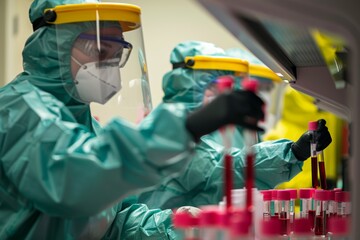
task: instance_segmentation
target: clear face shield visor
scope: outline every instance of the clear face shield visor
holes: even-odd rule
[[[64,59],[60,64],[60,70],[64,86],[71,97],[80,102],[90,104],[92,114],[103,124],[107,123],[112,117],[120,117],[132,122],[139,122],[152,108],[150,90],[148,79],[140,17],[140,7],[128,4],[106,3],[89,3],[87,4],[75,4],[59,6],[50,10],[56,13],[56,20],[52,22],[56,26],[58,42],[61,43],[62,34],[68,29],[76,29],[80,34],[74,39],[69,59]],[[61,52],[62,45],[58,44],[59,52]]]
[[[280,116],[280,112],[281,108],[280,107],[282,82],[281,78],[277,75],[270,69],[264,65],[250,64],[249,67],[249,77],[258,81],[258,89],[257,93],[260,98],[264,101],[264,109],[265,117],[264,121],[260,122],[261,127],[266,131],[274,127]]]
[[[247,77],[249,69],[248,62],[239,59],[226,57],[208,56],[196,56],[192,57],[185,57],[185,66],[194,70],[192,72],[194,81],[202,84],[199,85],[204,86],[199,90],[193,92],[193,98],[195,103],[201,103],[201,105],[207,104],[220,94],[225,91],[231,91],[235,89],[239,89],[241,80]]]
[[[236,58],[211,57],[207,56],[196,56],[194,57],[187,57],[185,60],[186,65],[194,70],[193,73],[193,79],[196,81],[203,82],[204,87],[202,92],[194,91],[193,98],[195,102],[202,102],[202,105],[209,103],[220,94],[226,91],[230,91],[243,88],[242,83],[245,78],[250,78],[255,79],[258,83],[257,95],[262,98],[265,104],[264,109],[265,119],[259,124],[266,129],[273,127],[277,118],[279,102],[276,98],[280,96],[277,91],[280,82],[282,82],[281,78],[268,68],[260,65],[249,65],[247,61]]]

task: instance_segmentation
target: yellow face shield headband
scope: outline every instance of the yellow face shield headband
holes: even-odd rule
[[[282,82],[282,79],[277,75],[269,68],[264,66],[254,64],[250,64],[249,67],[249,75],[252,77],[259,77],[271,80],[271,81],[279,83],[280,82]]]
[[[111,3],[86,3],[82,4],[77,4],[61,5],[54,8],[45,9],[43,17],[38,19],[33,22],[33,27],[34,31],[39,28],[46,25],[55,24],[60,24],[81,22],[98,21],[118,21],[120,24],[124,32],[133,30],[139,28],[141,25],[140,15],[141,11],[139,7],[134,5],[129,4]]]
[[[191,68],[191,69],[214,70],[218,70],[231,71],[235,72],[235,75],[240,75],[247,74],[249,71],[249,66],[248,62],[240,59],[227,57],[205,56],[194,56],[190,57],[185,57],[185,62],[183,67]]]

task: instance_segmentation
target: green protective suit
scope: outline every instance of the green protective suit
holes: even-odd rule
[[[174,178],[167,180],[155,189],[144,192],[139,196],[139,202],[145,202],[149,207],[174,208],[187,205],[197,206],[212,204],[217,204],[222,200],[224,183],[223,178],[223,153],[224,149],[221,137],[218,131],[202,137],[196,149],[196,154],[185,171],[180,175]],[[270,189],[283,182],[287,182],[302,170],[303,162],[297,160],[291,150],[292,141],[284,139],[274,141],[261,142],[253,146],[256,155],[255,168],[255,184],[258,189]],[[184,102],[190,111],[201,105],[201,102],[189,102],[189,99],[201,100],[205,88],[209,82],[219,76],[229,74],[229,72],[221,71],[212,71],[195,70],[183,68],[176,68],[165,75],[163,79],[163,89],[165,93],[164,102]],[[203,55],[207,55],[212,56],[217,55],[227,56],[224,51],[209,43],[189,41],[179,44],[173,51],[171,55],[171,64],[182,62],[186,56]],[[234,146],[231,153],[233,157],[234,184],[234,188],[240,188],[244,187],[244,178],[243,171],[245,159],[245,154],[243,136],[243,128],[237,127],[234,133]],[[199,94],[199,96],[190,96],[193,94]],[[193,75],[193,71],[199,72]],[[199,79],[194,79],[195,75]]]
[[[163,239],[174,238],[174,234],[170,226],[170,211],[150,210],[143,204],[133,204],[133,200],[127,197],[158,183],[167,176],[177,173],[185,166],[193,152],[194,142],[185,127],[186,108],[181,104],[165,104],[153,111],[141,124],[137,126],[116,118],[103,128],[92,118],[89,106],[78,102],[70,97],[64,88],[59,69],[59,59],[69,65],[69,73],[62,73],[70,82],[70,54],[74,39],[82,32],[93,26],[89,23],[72,24],[56,38],[54,26],[43,27],[34,32],[27,41],[23,51],[24,71],[11,82],[0,89],[0,235],[0,239],[101,239]],[[39,17],[45,8],[71,3],[98,2],[93,0],[35,0],[30,7],[30,18],[32,22]],[[60,41],[61,50],[57,50],[56,40]]]

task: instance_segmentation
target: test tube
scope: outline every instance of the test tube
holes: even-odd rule
[[[329,195],[329,217],[331,218],[336,216],[337,214],[337,202],[335,200],[335,193],[337,192],[341,192],[341,190],[339,189],[332,189],[334,190],[330,190]]]
[[[327,232],[328,211],[329,193],[327,190],[323,190],[319,189],[315,191],[315,196],[314,194],[315,204],[316,213],[315,218],[315,225],[314,229],[315,235],[320,236],[326,236]]]
[[[232,143],[231,143],[233,135],[233,126],[229,125],[224,127],[219,130],[222,136],[224,145],[224,178],[226,202],[226,211],[230,211],[232,205],[232,201],[231,192],[233,188],[233,175],[232,168],[233,170],[232,161],[232,157],[230,153]],[[221,76],[216,81],[219,94],[230,91],[233,87],[234,83],[234,79],[230,76]]]
[[[325,152],[322,151],[318,152],[318,154],[319,158],[318,159],[319,168],[320,180],[320,185],[322,189],[327,190],[326,175],[325,163],[324,158],[324,153]]]
[[[290,224],[289,222],[290,233],[293,229],[293,225],[295,218],[295,202],[297,198],[297,189],[288,189],[288,190],[290,194],[290,212],[289,210],[290,218]]]
[[[199,240],[199,232],[197,227],[198,223],[198,218],[193,216],[188,212],[176,212],[173,216],[173,223],[177,233],[178,233],[179,238],[183,240]]]
[[[252,146],[258,142],[257,136],[257,132],[252,130],[245,130],[244,135],[246,155],[245,183],[246,193],[246,208],[251,214],[253,211],[253,197],[252,190],[254,187],[254,169],[255,153],[253,150]],[[256,93],[259,85],[258,81],[254,79],[247,78],[242,81],[242,89],[249,91]],[[257,124],[257,119],[250,119],[246,120],[253,124]]]
[[[200,240],[215,240],[224,239],[224,235],[226,235],[225,224],[224,224],[226,212],[221,211],[219,207],[210,205],[208,206],[201,207],[201,211],[199,214],[199,224],[198,224]]]
[[[250,228],[251,224],[251,215],[246,211],[247,210],[243,211],[239,210],[241,211],[234,211],[229,221],[230,221],[229,225],[230,229],[229,239],[232,240],[250,240],[254,239],[254,237]]]
[[[312,181],[312,187],[316,189],[318,185],[318,169],[317,171],[318,162],[317,155],[315,137],[315,132],[317,129],[318,125],[317,121],[313,121],[308,123],[308,130],[311,131],[312,137],[310,144],[311,162]]]
[[[290,213],[290,192],[287,190],[279,190],[277,195],[279,208],[279,218],[281,225],[281,234],[285,235],[289,235],[289,231]]]
[[[279,218],[278,213],[279,215],[278,199],[277,198],[278,190],[274,189],[273,191],[272,189],[272,196],[270,206],[270,210],[271,218],[277,219]]]
[[[300,218],[304,218],[309,219],[311,229],[314,229],[315,213],[315,207],[314,203],[313,196],[314,189],[310,188],[301,188],[300,190],[299,188],[300,207]]]
[[[263,219],[265,220],[269,220],[271,216],[271,207],[270,209],[271,204],[272,194],[272,190],[263,190],[261,192],[263,199]]]
[[[335,200],[337,204],[337,216],[340,217],[346,217],[350,216],[351,211],[350,192],[346,191],[342,191],[340,192],[335,192]]]
[[[307,240],[312,238],[313,234],[312,230],[311,232],[311,227],[309,219],[305,218],[301,218],[299,219],[295,219],[294,222],[293,232],[291,234],[290,239],[293,240]]]

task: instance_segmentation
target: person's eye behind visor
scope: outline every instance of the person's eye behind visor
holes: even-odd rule
[[[73,46],[78,49],[90,58],[94,60],[98,60],[100,61],[108,59],[116,58],[120,59],[119,66],[120,68],[125,65],[130,55],[132,49],[132,45],[128,42],[119,37],[109,36],[100,36],[100,42],[98,45],[97,36],[92,34],[86,34],[82,33],[84,34],[80,34]]]

